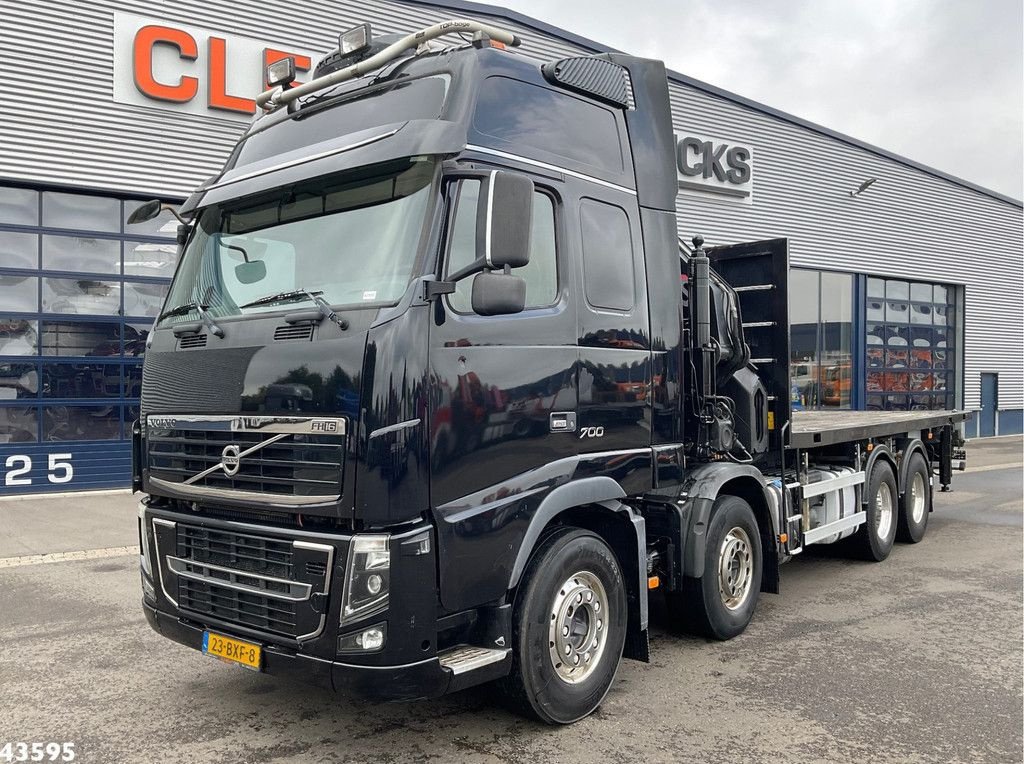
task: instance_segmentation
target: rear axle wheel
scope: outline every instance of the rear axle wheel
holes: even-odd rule
[[[738,496],[719,496],[712,508],[706,537],[703,575],[699,578],[684,577],[681,590],[667,594],[670,616],[675,629],[720,640],[731,639],[744,631],[753,616],[761,587],[762,563],[761,537],[756,518],[750,505]]]

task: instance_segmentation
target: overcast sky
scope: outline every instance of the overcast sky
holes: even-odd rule
[[[492,0],[493,4],[513,9],[626,52],[663,59],[670,68],[905,156],[1018,199],[1024,198],[1024,137],[1024,24],[1020,0],[557,0]]]

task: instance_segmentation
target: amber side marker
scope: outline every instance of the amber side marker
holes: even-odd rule
[[[788,542],[788,534],[786,533],[780,533],[779,536],[779,542],[784,544]]]
[[[660,578],[657,576],[648,576],[648,589],[657,589],[660,585]]]

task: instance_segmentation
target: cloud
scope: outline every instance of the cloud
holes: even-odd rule
[[[630,53],[660,58],[671,68],[1021,200],[1024,195],[1024,61],[1022,6],[1019,0],[975,0],[969,3],[944,0],[813,0],[762,2],[727,0],[647,0],[635,4],[573,0],[506,0],[502,5]]]

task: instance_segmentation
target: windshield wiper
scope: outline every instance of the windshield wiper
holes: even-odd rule
[[[224,332],[215,322],[207,311],[209,306],[196,301],[192,301],[175,307],[161,313],[156,322],[161,323],[165,318],[182,315],[195,311],[199,314],[203,322],[208,328],[211,333],[220,338],[224,338]]]
[[[297,289],[261,297],[239,306],[239,308],[245,308],[281,302],[294,301],[301,299],[305,299],[313,302],[323,317],[327,318],[344,330],[348,328],[348,322],[340,318],[325,299],[321,296],[324,291],[311,291],[304,289]]]

